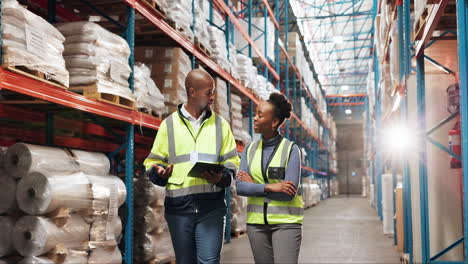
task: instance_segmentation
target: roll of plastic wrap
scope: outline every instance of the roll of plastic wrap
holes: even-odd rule
[[[90,235],[90,241],[101,241],[114,240],[118,243],[120,240],[122,233],[122,223],[120,217],[116,216],[112,222],[108,223],[109,220],[106,214],[102,216],[95,217],[93,223],[91,224]]]
[[[20,178],[34,171],[49,173],[59,173],[68,174],[79,171],[79,167],[75,160],[63,149],[21,143],[17,143],[7,149],[4,162],[5,170],[14,178]]]
[[[46,257],[26,257],[17,264],[55,264],[53,261]]]
[[[79,247],[89,239],[90,226],[85,222],[83,218],[77,215],[71,215],[64,226],[60,227],[56,226],[51,220],[45,217],[37,216],[24,216],[18,220],[13,231],[13,243],[16,250],[23,256],[39,256],[48,252],[54,248],[58,244],[62,245],[66,248],[70,249]]]
[[[160,209],[154,209],[150,207],[147,207],[139,213],[139,217],[144,223],[144,232],[149,233],[156,229],[161,223],[165,221],[164,216],[164,211]]]
[[[152,183],[148,178],[142,178],[135,181],[135,192],[139,199],[135,201],[138,205],[142,206],[146,206],[152,204],[157,203],[156,205],[163,206],[165,197],[165,188],[156,185]]]
[[[34,215],[43,214],[54,211],[59,208],[82,209],[91,208],[92,200],[92,195],[90,182],[87,176],[80,172],[68,175],[54,175],[50,176],[39,172],[33,172],[20,180],[17,189],[16,196],[20,209],[29,214]]]
[[[0,257],[7,256],[13,253],[14,253],[14,249],[12,241],[12,232],[14,225],[15,227],[15,222],[13,218],[12,217],[4,216],[0,216]]]
[[[88,252],[78,251],[69,250],[67,254],[63,263],[61,264],[87,264],[88,262]]]
[[[123,181],[119,178],[115,176],[107,175],[109,176],[103,176],[87,175],[89,180],[92,185],[93,197],[95,202],[98,203],[103,202],[105,206],[109,206],[109,197],[112,195],[116,195],[117,207],[122,205],[125,201],[127,192],[126,191],[126,187]]]
[[[117,246],[112,249],[111,249],[104,247],[99,247],[92,250],[91,251],[90,256],[89,254],[88,264],[121,264],[122,262],[122,256]]]
[[[148,261],[154,259],[158,260],[158,262],[162,262],[170,260],[174,255],[173,247],[170,236],[168,232],[161,235],[146,234],[143,239],[142,243],[140,245],[141,255],[138,256],[144,261]]]
[[[80,150],[70,150],[79,165],[81,171],[86,174],[91,175],[108,175],[110,170],[110,162],[106,155],[101,153],[93,152],[88,152]]]
[[[15,180],[2,169],[0,169],[0,214],[4,213],[16,207],[16,184]]]
[[[6,154],[7,148],[5,147],[0,147],[0,168],[3,168],[4,166],[4,159]]]

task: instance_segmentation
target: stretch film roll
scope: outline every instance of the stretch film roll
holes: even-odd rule
[[[16,207],[16,195],[15,197],[16,189],[16,184],[15,180],[2,169],[0,169],[0,214],[2,214]]]
[[[79,166],[81,171],[86,174],[91,175],[108,175],[110,170],[110,162],[106,155],[101,153],[93,152],[88,152],[80,150],[70,150]]]
[[[142,206],[145,206],[150,204],[157,203],[157,205],[163,206],[165,197],[165,188],[156,185],[152,183],[148,178],[142,178],[135,181],[135,195],[139,198],[135,200],[135,204]]]
[[[7,256],[13,253],[14,253],[14,249],[12,241],[12,232],[14,225],[15,227],[15,222],[13,218],[12,217],[4,216],[0,216],[0,257]]]
[[[50,219],[39,216],[25,216],[18,220],[13,231],[13,243],[16,250],[23,256],[39,256],[48,252],[59,244],[69,249],[79,247],[89,239],[90,226],[85,222],[83,218],[77,215],[71,215],[64,226],[60,227],[56,226]]]
[[[105,203],[104,206],[108,207],[109,203],[109,199],[112,195],[116,195],[116,199],[117,203],[117,207],[121,206],[125,202],[127,193],[125,183],[119,178],[115,176],[107,175],[109,176],[103,176],[87,175],[89,180],[92,185],[93,196],[97,203],[100,200]]]
[[[4,166],[4,159],[6,154],[7,148],[5,147],[0,147],[0,168],[3,168]]]
[[[17,264],[55,264],[53,261],[46,257],[26,257]]]
[[[64,149],[20,143],[16,143],[7,150],[4,162],[5,170],[14,178],[20,178],[31,172],[36,171],[50,173],[58,172],[61,173],[72,173],[80,170],[79,166],[72,156],[67,153]]]
[[[117,246],[113,248],[101,247],[99,247],[92,250],[91,251],[90,256],[89,254],[88,264],[121,264],[122,262],[122,256]]]
[[[91,208],[92,198],[92,194],[90,182],[87,176],[81,172],[68,175],[54,175],[50,176],[39,172],[33,172],[20,180],[17,189],[16,197],[20,208],[25,212],[32,215],[43,214],[51,212],[59,208],[82,209]]]

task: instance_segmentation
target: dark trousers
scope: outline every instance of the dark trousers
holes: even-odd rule
[[[226,212],[226,208],[218,208],[207,213],[187,214],[182,215],[172,214],[166,214],[166,218],[171,236],[175,252],[177,264],[215,264],[220,263],[220,255],[223,243],[224,237],[225,216]]]

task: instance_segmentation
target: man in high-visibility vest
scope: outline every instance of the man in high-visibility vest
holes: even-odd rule
[[[178,264],[207,263],[219,263],[224,236],[224,226],[226,210],[225,197],[225,188],[230,186],[240,162],[236,149],[236,144],[228,122],[217,114],[211,111],[210,107],[214,101],[214,80],[206,71],[196,69],[190,72],[185,79],[188,102],[178,106],[178,110],[165,119],[161,124],[156,137],[150,154],[144,162],[150,178],[155,184],[166,187],[165,212]],[[200,173],[194,173],[192,169],[197,162],[223,165],[222,170],[215,170],[211,168]]]

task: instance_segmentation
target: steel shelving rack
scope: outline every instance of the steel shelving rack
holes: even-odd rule
[[[416,77],[418,112],[418,131],[423,131],[418,141],[419,162],[420,212],[422,263],[468,263],[468,244],[465,240],[468,234],[468,193],[465,188],[468,184],[468,172],[463,169],[463,214],[464,236],[457,240],[436,254],[430,251],[429,208],[428,189],[428,175],[426,146],[428,142],[449,155],[461,160],[464,168],[468,167],[468,159],[467,155],[458,156],[442,144],[429,137],[433,132],[460,115],[461,126],[462,148],[463,153],[467,152],[468,132],[468,114],[467,97],[468,87],[467,20],[468,2],[464,0],[456,0],[457,31],[444,30],[439,37],[449,36],[457,38],[458,46],[459,71],[458,75],[460,90],[460,112],[451,115],[433,127],[428,128],[426,124],[425,81],[425,61],[432,63],[447,73],[454,74],[451,70],[425,54],[425,50],[439,40],[432,37],[450,1],[446,0],[435,1],[432,11],[424,21],[424,29],[416,35],[420,40],[413,44],[411,37],[412,27],[410,23],[410,0],[401,0],[395,2],[396,7],[394,14],[396,19],[393,23],[398,23],[399,37],[399,71],[400,82],[398,88],[402,98],[399,104],[400,120],[407,124],[408,116],[408,101],[406,95],[408,78],[415,73]],[[371,182],[376,182],[377,196],[377,206],[380,217],[382,211],[380,202],[381,192],[380,183],[385,161],[376,149],[377,130],[382,127],[382,122],[388,117],[389,113],[380,113],[379,89],[379,65],[374,51],[374,71],[376,100],[373,121],[367,110],[367,137],[371,137],[373,148],[373,159],[370,160]],[[411,183],[408,157],[404,154],[398,162],[400,166],[400,171],[403,177],[403,199],[404,237],[399,239],[404,239],[404,252],[409,254],[410,263],[413,263],[414,254],[412,213],[415,209],[411,208]],[[463,243],[465,261],[439,261],[441,256]],[[398,164],[387,164],[395,176]],[[374,0],[374,12],[377,13],[380,5],[380,1]],[[376,122],[376,128],[372,132],[370,128],[372,122]],[[415,57],[416,67],[411,67],[412,57]],[[365,106],[368,110],[369,105],[367,100]]]
[[[46,124],[44,133],[31,133],[25,132],[18,134],[18,130],[10,130],[2,127],[0,134],[13,136],[40,144],[71,147],[106,152],[112,157],[120,152],[125,152],[125,181],[127,188],[126,214],[124,237],[124,261],[128,264],[133,263],[133,196],[134,158],[136,153],[139,160],[150,150],[142,150],[134,143],[147,144],[153,139],[137,134],[134,129],[142,127],[156,132],[161,122],[159,118],[133,110],[123,108],[98,101],[4,69],[0,69],[0,88],[47,102],[54,105],[86,113],[93,123],[77,121],[57,121],[60,117],[54,116],[54,113],[43,113],[17,106],[0,105],[0,117],[14,117],[20,120],[42,122]],[[225,16],[225,32],[228,45],[233,42],[233,29],[239,30],[249,44],[249,55],[252,56],[252,50],[257,53],[262,63],[259,67],[268,78],[273,81],[277,88],[290,98],[294,98],[294,103],[297,109],[297,100],[303,95],[325,133],[319,138],[314,136],[301,119],[301,115],[295,113],[286,126],[285,135],[306,148],[310,158],[303,167],[305,171],[326,177],[328,168],[328,155],[327,151],[328,133],[326,119],[319,110],[317,102],[304,82],[292,58],[288,54],[287,38],[289,15],[289,1],[274,0],[274,9],[267,0],[260,1],[266,19],[272,19],[275,29],[275,62],[270,61],[259,51],[251,37],[251,22],[247,32],[242,28],[230,2],[221,0],[210,0],[210,8],[218,10]],[[210,71],[227,82],[230,88],[235,89],[249,100],[250,130],[252,134],[252,117],[253,107],[261,101],[229,73],[217,64],[195,45],[173,28],[169,24],[161,14],[150,8],[141,0],[122,0],[127,6],[127,21],[123,33],[131,49],[129,64],[133,70],[135,39],[135,13],[137,12],[149,21],[167,37],[175,42]],[[77,125],[84,126],[87,133],[99,136],[123,139],[121,144],[94,144],[88,140],[54,135],[54,120],[62,126],[70,126]],[[54,0],[29,0],[27,4],[32,4],[47,11],[48,22],[54,22],[58,16],[64,21],[79,21],[80,17],[60,5]],[[110,128],[97,120],[97,116],[119,121],[121,130]],[[284,45],[279,40],[280,20],[285,20],[286,41]],[[299,135],[291,132],[290,123],[295,122],[301,126]],[[247,5],[248,17],[252,17],[253,0],[248,0]],[[13,144],[15,140],[0,140],[4,145]],[[134,86],[133,72],[129,80],[131,90]],[[283,65],[280,61],[280,52],[287,58]],[[322,160],[321,170],[319,170],[319,155],[326,156]],[[109,20],[104,12],[94,9]],[[285,79],[281,78],[281,72],[285,73]],[[242,150],[244,146],[238,146],[238,151]]]

